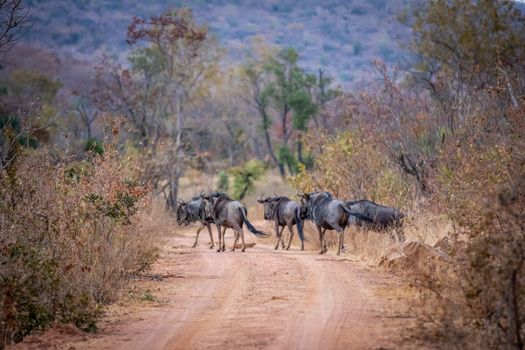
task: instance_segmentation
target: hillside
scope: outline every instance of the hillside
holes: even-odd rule
[[[269,43],[293,47],[299,51],[305,68],[312,71],[322,68],[345,85],[351,85],[369,72],[371,60],[378,58],[389,63],[400,63],[406,56],[400,45],[409,36],[409,29],[398,23],[396,17],[407,5],[407,0],[388,1],[384,0],[335,0],[323,1],[322,6],[315,0],[303,0],[299,6],[294,0],[274,1],[236,1],[213,0],[207,1],[191,0],[187,1],[159,0],[153,3],[134,0],[46,0],[31,0],[27,3],[33,18],[33,28],[24,38],[25,42],[82,59],[90,59],[104,53],[124,58],[128,49],[125,40],[127,26],[133,16],[147,17],[184,4],[193,8],[197,21],[207,25],[227,50],[229,58],[239,61],[247,44],[254,35],[264,36]]]

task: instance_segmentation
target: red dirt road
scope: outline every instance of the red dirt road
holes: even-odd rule
[[[404,303],[396,295],[401,289],[395,279],[348,259],[336,257],[333,250],[322,256],[313,251],[276,251],[272,249],[273,238],[266,240],[260,239],[255,247],[247,249],[245,253],[239,251],[219,253],[206,247],[207,237],[201,235],[201,245],[190,249],[193,237],[189,235],[171,239],[149,278],[135,282],[139,291],[150,290],[154,301],[114,307],[102,321],[98,334],[92,335],[52,331],[40,336],[31,337],[16,347],[25,348],[106,349],[326,349],[393,349],[409,347],[399,334],[409,320]],[[231,234],[227,234],[227,249],[231,246]]]

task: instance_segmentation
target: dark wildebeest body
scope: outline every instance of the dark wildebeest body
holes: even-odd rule
[[[219,233],[219,247],[218,252],[225,250],[225,230],[229,228],[233,229],[235,233],[235,239],[231,251],[234,251],[239,237],[242,239],[242,251],[245,252],[245,244],[243,226],[245,222],[249,231],[256,236],[268,236],[264,232],[257,230],[249,221],[247,217],[247,208],[241,203],[232,199],[227,195],[219,192],[216,192],[209,195],[201,195],[207,202],[211,204],[211,217],[216,225]]]
[[[402,226],[404,215],[402,212],[395,208],[381,205],[368,200],[359,200],[355,201],[349,201],[345,203],[352,212],[359,213],[370,220],[364,220],[360,218],[352,216],[349,220],[349,225],[354,224],[365,229],[369,229],[377,231],[396,231],[398,236],[399,241],[404,241],[404,236],[402,230]]]
[[[210,248],[214,248],[214,242],[211,227],[211,223],[213,223],[213,219],[211,217],[211,207],[205,200],[200,197],[193,197],[191,201],[189,202],[180,201],[176,214],[178,225],[188,225],[191,223],[198,222],[202,225],[197,229],[195,241],[192,247],[196,247],[201,230],[206,227],[208,230],[210,237]]]
[[[328,230],[336,230],[338,234],[338,248],[337,255],[340,255],[343,244],[344,231],[348,223],[350,216],[355,216],[362,220],[369,221],[369,219],[357,213],[354,213],[349,209],[344,201],[333,198],[331,194],[327,192],[314,192],[312,193],[303,194],[301,205],[303,214],[314,222],[318,230],[320,242],[320,255],[327,252],[326,244],[324,240],[324,233]]]
[[[290,234],[289,242],[285,250],[289,250],[294,235],[293,226],[297,225],[298,234],[301,241],[301,250],[304,250],[304,236],[303,231],[304,221],[301,217],[301,206],[299,202],[293,201],[287,197],[281,196],[277,196],[273,197],[268,197],[265,199],[258,199],[258,202],[263,204],[264,208],[264,216],[265,220],[274,220],[277,239],[275,249],[278,249],[279,243],[280,241],[284,250],[284,242],[282,238],[282,233],[285,227],[288,227]]]

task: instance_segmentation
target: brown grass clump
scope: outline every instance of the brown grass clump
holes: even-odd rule
[[[153,262],[156,256],[155,235],[141,227],[145,211],[149,208],[148,189],[138,182],[138,173],[131,157],[121,157],[111,146],[107,146],[102,156],[94,155],[83,161],[71,161],[65,157],[53,155],[44,151],[37,151],[21,156],[0,174],[0,344],[19,341],[33,330],[42,329],[54,322],[72,322],[83,330],[96,330],[96,317],[103,305],[115,300],[124,284],[128,274],[145,269]]]

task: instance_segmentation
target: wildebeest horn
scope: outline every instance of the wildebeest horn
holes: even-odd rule
[[[261,198],[263,197],[258,197],[257,200],[259,203],[263,203],[266,201]]]
[[[178,202],[180,204],[186,204],[184,201],[179,199]]]

